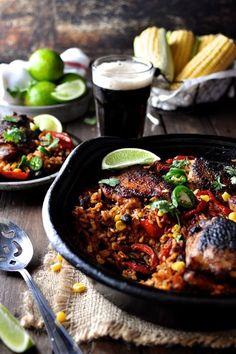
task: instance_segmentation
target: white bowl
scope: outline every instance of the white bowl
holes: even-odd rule
[[[28,106],[0,103],[0,115],[12,114],[14,111],[18,114],[24,114],[30,117],[33,117],[40,114],[50,114],[55,116],[63,123],[69,122],[77,119],[81,117],[85,114],[88,109],[89,105],[92,95],[92,91],[90,86],[86,95],[76,100],[66,103],[54,105],[44,106]]]

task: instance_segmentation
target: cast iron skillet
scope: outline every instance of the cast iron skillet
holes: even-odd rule
[[[150,288],[122,278],[108,269],[89,260],[87,256],[75,246],[71,212],[77,200],[79,193],[86,187],[99,180],[103,174],[100,168],[102,159],[110,151],[124,147],[137,147],[147,149],[165,159],[177,155],[186,155],[203,156],[212,160],[225,161],[236,157],[236,139],[221,137],[201,135],[179,134],[177,135],[163,135],[147,137],[135,140],[130,140],[113,137],[103,137],[84,142],[75,149],[68,158],[46,195],[43,206],[43,221],[45,230],[50,241],[55,249],[61,254],[73,265],[90,277],[97,289],[109,300],[121,308],[144,319],[169,327],[188,330],[206,330],[236,328],[236,297],[216,297],[173,293]]]

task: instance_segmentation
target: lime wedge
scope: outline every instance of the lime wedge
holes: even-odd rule
[[[59,102],[65,102],[73,100],[78,98],[84,94],[86,90],[86,85],[83,80],[77,79],[79,80],[69,81],[71,82],[66,82],[57,86],[56,86],[55,90],[51,93],[51,96]]]
[[[33,340],[26,331],[20,324],[18,320],[12,315],[6,307],[0,304],[0,338],[7,347],[11,350],[17,353],[21,353],[25,351],[34,345]]]
[[[158,156],[151,152],[147,150],[135,148],[123,148],[121,149],[115,150],[111,152],[104,157],[102,161],[102,168],[103,170],[110,169],[119,169],[138,164],[141,165],[148,165],[160,159]]]
[[[46,130],[48,130],[58,132],[62,132],[63,129],[62,126],[61,122],[54,116],[49,114],[42,114],[35,116],[33,119],[34,123],[41,131]]]

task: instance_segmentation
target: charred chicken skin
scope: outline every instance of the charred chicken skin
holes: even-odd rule
[[[189,269],[211,274],[215,276],[232,278],[236,279],[236,223],[223,217],[215,217],[210,220],[199,222],[199,231],[189,236],[186,242],[186,265]]]
[[[170,186],[159,176],[152,170],[141,166],[136,166],[131,168],[124,170],[118,174],[112,177],[116,178],[119,182],[117,186],[113,187],[106,185],[102,185],[102,190],[106,198],[113,200],[120,201],[124,198],[128,198],[135,197],[139,198],[152,197],[156,196],[164,198],[169,199],[171,191]]]

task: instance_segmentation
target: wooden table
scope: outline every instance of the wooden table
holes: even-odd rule
[[[175,133],[195,133],[221,135],[232,137],[236,137],[236,107],[235,100],[232,100],[208,106],[196,107],[190,110],[179,112],[158,112],[153,109],[152,114],[159,118],[159,125],[152,124],[147,120],[145,131],[145,135],[149,135]],[[41,207],[46,192],[46,188],[35,190],[12,192],[6,191],[0,193],[0,218],[6,218],[20,225],[30,235],[35,252],[33,260],[30,265],[29,270],[31,271],[40,264],[43,255],[48,244],[47,238],[43,228],[41,216]],[[85,353],[94,354],[152,354],[156,353],[163,354],[195,354],[200,353],[205,354],[234,353],[236,349],[218,350],[213,350],[198,348],[189,348],[175,347],[169,348],[159,347],[138,347],[124,342],[107,339],[103,339],[90,342],[81,346]],[[17,317],[20,313],[20,308],[22,301],[21,293],[26,289],[23,279],[14,274],[7,274],[0,271],[0,302],[7,306]],[[72,122],[65,127],[67,130],[83,140],[95,137],[97,133],[95,126],[86,125],[81,118],[80,120]],[[32,350],[31,353],[49,354],[51,352],[46,334],[41,334],[31,331],[32,335],[35,341],[37,348]],[[0,342],[0,354],[11,354]]]

